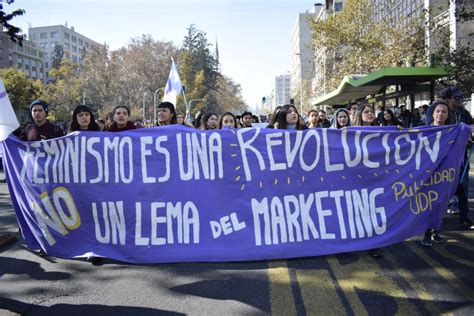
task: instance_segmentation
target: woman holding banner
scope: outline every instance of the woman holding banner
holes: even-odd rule
[[[358,105],[355,115],[355,118],[352,126],[376,126],[375,121],[375,116],[374,111],[372,106],[368,104],[364,104],[362,105]],[[383,257],[379,248],[376,248],[374,249],[369,250],[369,254],[374,258],[378,258]]]
[[[362,105],[358,105],[355,115],[355,118],[353,122],[353,126],[376,126],[375,121],[375,117],[374,110],[372,106],[368,104],[364,104]]]
[[[293,105],[283,105],[280,110],[278,116],[277,123],[277,129],[296,130],[304,130],[308,127],[303,123],[297,110]]]
[[[201,129],[204,130],[213,130],[218,128],[219,120],[219,118],[217,114],[213,112],[207,112],[202,116]]]
[[[225,112],[221,117],[219,121],[219,129],[226,128],[238,128],[237,121],[237,120],[234,114],[230,112]]]
[[[433,109],[432,113],[433,119],[432,126],[439,126],[446,125],[450,113],[449,106],[443,101],[438,101],[432,104]],[[438,243],[442,243],[443,241],[439,234],[439,227],[435,229],[431,228],[426,231],[423,239],[421,242],[422,245],[426,247],[432,247],[432,241]]]

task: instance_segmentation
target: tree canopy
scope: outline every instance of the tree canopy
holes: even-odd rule
[[[11,22],[14,17],[23,15],[26,12],[22,9],[17,9],[9,13],[5,12],[2,5],[0,3],[0,22],[2,26],[4,31],[8,34],[11,40],[12,41],[19,44],[21,46],[25,36],[20,28],[13,25]],[[11,5],[15,0],[7,0],[6,3]]]
[[[426,63],[423,57],[425,53],[424,34],[422,19],[414,17],[406,20],[402,28],[394,21],[387,19],[376,21],[373,17],[373,8],[370,0],[348,0],[342,11],[337,15],[331,15],[326,20],[311,21],[313,46],[318,50],[326,50],[329,60],[326,70],[327,87],[319,86],[315,94],[320,95],[325,91],[330,91],[335,89],[345,75],[352,74],[363,74],[377,70],[383,67],[407,65],[414,63],[422,64]]]

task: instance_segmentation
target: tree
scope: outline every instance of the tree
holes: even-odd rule
[[[430,30],[436,37],[436,42],[431,57],[434,63],[444,67],[451,75],[441,80],[441,85],[445,86],[454,85],[458,86],[466,95],[471,95],[474,91],[474,51],[469,42],[456,40],[456,49],[452,49],[450,44],[453,34],[448,26],[440,27],[434,23],[429,23]],[[468,4],[469,1],[463,0],[457,0],[456,5],[455,17],[458,26],[467,23],[472,23],[474,19],[474,9],[472,4]],[[430,10],[429,15],[429,21],[434,21],[433,17],[434,13]],[[468,33],[465,37],[472,39],[474,33]]]
[[[217,71],[218,67],[217,61],[210,49],[211,45],[207,40],[206,33],[197,29],[194,24],[187,29],[188,33],[184,39],[180,58],[179,71],[182,82],[186,86],[188,99],[196,99],[203,98],[207,99],[208,109],[212,110],[216,110],[217,106],[217,101],[214,94],[209,92],[217,88],[217,81],[219,75]],[[197,111],[192,109],[193,112]]]
[[[69,122],[71,118],[72,112],[77,105],[81,103],[84,82],[80,75],[79,69],[79,65],[74,63],[67,59],[62,59],[61,66],[57,69],[52,68],[49,74],[54,81],[46,85],[42,95],[43,98],[52,105],[52,109],[55,113],[55,119],[64,122]]]
[[[171,57],[178,55],[178,49],[170,42],[155,41],[150,35],[144,35],[140,38],[133,38],[128,46],[120,49],[112,53],[111,61],[115,68],[120,95],[120,98],[124,103],[137,111],[142,108],[143,96],[149,96],[146,100],[147,104],[151,105],[153,100],[153,94],[157,89],[165,87],[169,72],[171,63]],[[148,105],[146,118],[153,117],[152,107]],[[159,96],[157,92],[156,99],[158,104],[160,95]],[[140,117],[144,114],[139,114]]]
[[[61,63],[64,57],[64,50],[62,45],[55,45],[52,55],[51,62],[51,68],[58,69],[61,67]]]
[[[403,25],[389,19],[377,22],[373,17],[371,0],[348,0],[344,8],[338,15],[330,16],[325,20],[311,21],[313,44],[316,50],[326,50],[330,61],[328,65],[326,75],[329,80],[328,87],[319,87],[319,96],[324,90],[330,91],[335,89],[345,75],[352,74],[362,74],[372,72],[384,67],[407,65],[414,63],[422,65],[426,63],[424,58],[425,54],[424,30],[422,21],[419,17],[408,18]]]
[[[42,89],[42,83],[38,80],[34,80],[30,78],[23,72],[19,70],[10,68],[0,70],[0,76],[3,81],[12,105],[20,121],[27,119],[28,115],[28,107],[31,102],[39,97]]]
[[[23,34],[21,29],[15,26],[10,23],[14,17],[23,15],[26,12],[22,9],[18,9],[8,14],[4,12],[2,5],[0,3],[0,22],[3,28],[7,33],[12,41],[22,46],[22,42],[25,38],[25,35]],[[12,4],[15,0],[6,0],[7,4]]]
[[[89,104],[93,105],[93,111],[98,111],[100,116],[105,117],[110,110],[116,105],[117,98],[116,97],[119,93],[119,82],[116,68],[116,63],[113,63],[110,54],[108,46],[104,44],[105,45],[93,46],[85,55],[84,60],[84,64],[82,67],[81,76],[83,80],[83,94],[85,101]]]
[[[215,111],[219,113],[223,113],[229,111],[235,113],[241,113],[247,109],[247,106],[244,101],[241,94],[241,85],[234,83],[232,79],[219,73],[217,79],[216,89],[211,91],[210,93],[216,101],[216,107]]]

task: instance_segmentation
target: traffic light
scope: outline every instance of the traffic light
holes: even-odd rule
[[[266,103],[266,97],[262,97],[262,103]]]
[[[290,100],[290,105],[294,105],[294,100],[292,97]]]

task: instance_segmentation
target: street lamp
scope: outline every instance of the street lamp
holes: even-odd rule
[[[156,99],[157,93],[160,91],[164,91],[165,87],[161,87],[163,88],[159,88],[154,92],[153,97],[153,101],[154,117],[154,125],[158,124],[157,123],[157,116]]]
[[[296,53],[293,55],[298,56],[299,56],[300,72],[299,80],[300,104],[300,115],[303,115],[303,93],[302,95],[303,89],[302,87],[303,83],[302,69],[301,65],[302,65],[301,59],[301,55],[300,53]]]
[[[192,121],[190,119],[191,117],[190,111],[192,107],[192,103],[195,102],[199,102],[204,101],[202,102],[207,102],[207,100],[205,99],[193,99],[188,103],[188,107],[186,111],[186,117],[189,123],[190,122]]]
[[[146,120],[146,98],[145,100],[147,92],[146,90],[143,95],[143,101],[142,105],[143,117],[144,123]]]

